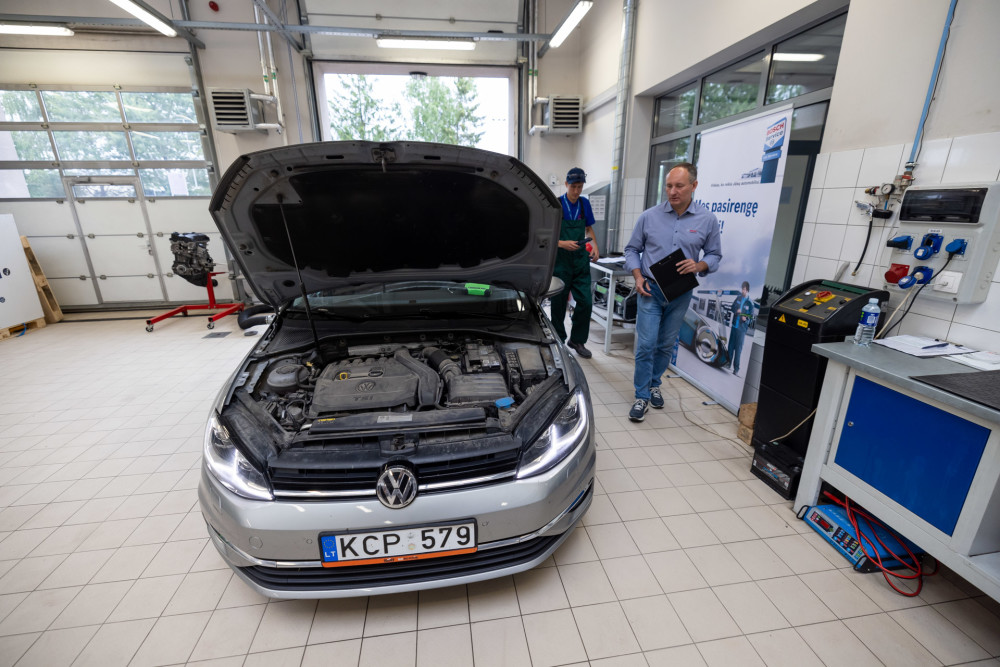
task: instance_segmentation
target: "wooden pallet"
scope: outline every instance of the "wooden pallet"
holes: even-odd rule
[[[43,317],[35,320],[5,328],[0,328],[0,340],[2,340],[21,335],[29,331],[42,328],[46,326],[46,321]]]
[[[45,322],[52,324],[64,320],[64,315],[54,295],[42,269],[26,237],[21,235],[21,241],[35,284],[41,306],[43,310]]]

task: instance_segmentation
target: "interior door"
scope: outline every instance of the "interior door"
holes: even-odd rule
[[[66,178],[67,191],[71,192],[71,201],[84,238],[85,248],[92,267],[99,300],[101,304],[162,304],[167,301],[162,268],[155,250],[145,198],[138,178],[130,176]]]

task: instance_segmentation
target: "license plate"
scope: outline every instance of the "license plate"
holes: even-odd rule
[[[400,562],[472,553],[476,551],[476,522],[470,521],[452,524],[405,528],[383,531],[320,534],[321,559],[323,567],[336,567]]]

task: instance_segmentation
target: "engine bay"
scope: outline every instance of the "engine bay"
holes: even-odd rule
[[[530,343],[468,339],[460,342],[452,340],[350,346],[336,353],[328,353],[324,364],[314,352],[287,355],[250,363],[243,388],[269,416],[287,432],[296,432],[310,428],[315,422],[330,423],[339,418],[370,413],[382,415],[381,421],[408,414],[450,411],[456,416],[469,413],[468,408],[478,408],[477,414],[498,419],[501,425],[509,425],[520,405],[546,380],[558,371],[549,346]]]

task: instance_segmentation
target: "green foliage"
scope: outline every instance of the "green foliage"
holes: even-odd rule
[[[413,103],[413,139],[456,145],[476,146],[485,132],[477,131],[484,118],[476,114],[478,107],[475,81],[467,77],[455,78],[453,90],[443,79],[435,78],[411,79],[407,84],[406,93]]]
[[[339,78],[340,90],[329,102],[331,133],[335,139],[381,141],[405,139],[460,145],[476,146],[485,134],[481,129],[484,117],[478,114],[479,105],[475,79],[467,77],[448,79],[437,77],[427,77],[407,80],[402,102],[385,102],[377,97],[372,80],[364,75],[343,75]]]
[[[329,101],[332,134],[336,138],[342,140],[388,141],[400,138],[400,129],[399,118],[402,112],[398,103],[384,104],[376,98],[372,82],[364,75],[348,75],[340,77],[341,93]]]

